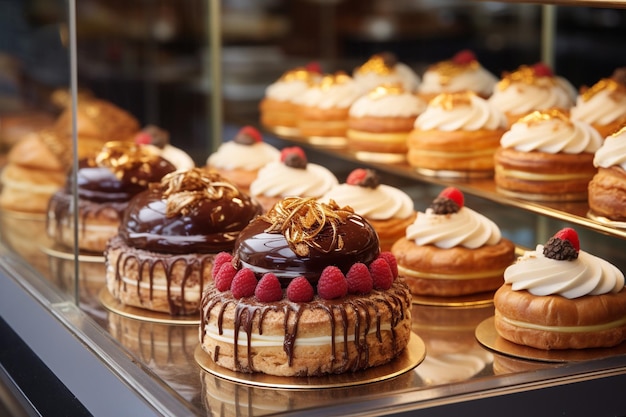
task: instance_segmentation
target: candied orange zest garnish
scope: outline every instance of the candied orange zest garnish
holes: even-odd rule
[[[344,245],[343,239],[338,232],[338,226],[346,221],[347,216],[355,211],[349,207],[340,207],[332,199],[328,204],[319,202],[313,198],[288,197],[277,203],[263,216],[264,220],[272,225],[264,231],[268,233],[282,233],[285,237],[290,248],[299,256],[308,256],[311,247],[324,253],[328,253],[336,249],[342,249]],[[317,242],[316,238],[328,224],[332,228],[333,236],[328,247],[323,247]]]

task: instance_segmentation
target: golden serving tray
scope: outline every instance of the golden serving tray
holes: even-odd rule
[[[522,359],[555,363],[561,363],[583,361],[606,358],[626,353],[626,342],[615,347],[609,348],[570,349],[564,350],[544,350],[516,344],[509,341],[499,336],[495,328],[493,316],[484,320],[476,327],[475,334],[476,338],[480,344],[489,349],[502,354]]]
[[[279,389],[295,389],[299,390],[322,389],[346,387],[377,382],[390,379],[410,371],[416,367],[424,360],[426,353],[426,348],[422,339],[414,333],[411,333],[408,345],[403,353],[389,363],[361,371],[342,374],[313,377],[283,377],[257,373],[253,374],[235,372],[217,365],[199,344],[195,349],[194,358],[201,368],[215,376],[233,382],[260,387]]]

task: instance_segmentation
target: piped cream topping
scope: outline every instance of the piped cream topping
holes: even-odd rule
[[[486,98],[491,95],[498,80],[496,76],[480,65],[477,61],[473,61],[471,65],[456,65],[450,61],[445,61],[430,68],[424,73],[422,81],[418,89],[419,93],[432,94],[436,94],[444,92],[453,92],[472,91]]]
[[[349,206],[353,208],[355,212],[367,218],[375,220],[384,220],[394,218],[406,219],[414,213],[414,205],[412,199],[404,192],[400,189],[383,184],[378,185],[376,188],[372,188],[348,184],[345,183],[336,185],[323,196],[320,200],[326,203],[333,199],[339,206]]]
[[[391,66],[387,66],[381,56],[376,55],[361,66],[355,69],[352,76],[359,86],[363,94],[381,85],[386,84],[400,84],[407,92],[415,92],[420,84],[420,77],[410,67],[403,63],[398,62]]]
[[[471,131],[482,129],[494,130],[503,129],[507,126],[507,120],[502,112],[490,105],[488,101],[470,92],[462,93],[444,93],[437,96],[429,103],[425,111],[418,116],[414,125],[416,129],[425,130],[456,131],[460,130]]]
[[[599,132],[586,123],[569,119],[564,113],[558,110],[549,110],[542,112],[536,111],[522,118],[512,125],[509,131],[505,132],[500,141],[501,146],[505,148],[514,148],[522,152],[539,151],[553,154],[560,153],[575,154],[596,152],[603,142]]]
[[[296,68],[285,73],[276,81],[268,86],[265,91],[265,96],[269,98],[281,101],[293,102],[295,98],[303,94],[311,84],[320,78],[319,74],[307,70],[303,68]]]
[[[378,117],[417,117],[426,107],[426,103],[415,95],[407,92],[399,86],[386,85],[378,87],[357,99],[350,108],[349,113],[351,117],[365,117],[369,116]]]
[[[626,126],[614,134],[607,137],[600,148],[596,151],[593,162],[595,167],[608,168],[612,166],[618,166],[626,170]]]
[[[305,169],[293,168],[288,166],[281,162],[271,162],[259,170],[257,177],[250,185],[250,194],[254,196],[257,195],[262,195],[270,197],[285,197],[289,196],[312,197],[319,198],[333,186],[337,184],[338,180],[332,172],[323,166],[311,163],[307,164]]]
[[[362,91],[354,80],[350,76],[340,73],[333,75],[326,75],[318,82],[312,85],[300,96],[295,98],[294,102],[300,105],[311,107],[318,107],[323,109],[340,108],[344,109],[349,107],[362,95]]]
[[[271,162],[280,160],[280,151],[272,146],[264,142],[258,142],[251,145],[246,145],[238,143],[234,141],[229,141],[221,144],[215,153],[210,155],[207,160],[207,165],[218,168],[231,170],[235,169],[256,170]]]
[[[406,238],[421,246],[431,244],[443,249],[447,249],[459,246],[474,249],[487,245],[497,244],[501,239],[501,231],[495,223],[486,217],[467,207],[462,207],[457,213],[438,215],[429,207],[424,213],[419,212],[413,224],[407,227]]]
[[[505,270],[504,276],[505,282],[511,284],[513,291],[526,290],[536,296],[559,295],[569,299],[573,299],[586,295],[596,295],[619,292],[624,286],[624,274],[616,267],[607,261],[580,250],[576,260],[557,260],[545,257],[543,253],[543,245],[537,245],[535,251],[527,251],[512,265]]]
[[[571,110],[571,118],[583,121],[590,124],[606,125],[611,123],[626,115],[626,86],[611,79],[602,79],[595,84],[585,92],[581,94],[577,97],[575,106]]]

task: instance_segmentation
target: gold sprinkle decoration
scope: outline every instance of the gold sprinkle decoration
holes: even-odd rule
[[[285,237],[291,250],[299,256],[309,256],[310,248],[314,248],[324,253],[328,253],[336,249],[342,250],[344,243],[338,232],[338,226],[344,223],[348,215],[354,213],[353,209],[349,206],[339,207],[336,202],[332,200],[328,203],[321,203],[313,198],[288,197],[275,204],[262,218],[272,225],[264,231],[268,233],[282,233]],[[322,247],[316,238],[326,226],[331,226],[333,234],[329,247]]]
[[[377,100],[383,98],[384,96],[395,95],[400,95],[404,93],[404,89],[401,84],[396,83],[392,84],[386,84],[380,85],[376,87],[367,94],[373,100]]]
[[[615,132],[610,135],[612,137],[616,137],[624,133],[626,133],[626,122],[624,125]]]
[[[451,60],[447,60],[438,63],[432,66],[431,70],[435,72],[439,75],[439,81],[441,85],[445,86],[449,84],[454,77],[466,71],[470,70],[472,71],[478,69],[479,65],[478,61],[474,60],[468,63],[460,64],[456,63]]]
[[[142,146],[128,141],[110,141],[105,143],[101,151],[95,157],[96,166],[109,168],[120,181],[124,176],[125,172],[132,169],[136,169],[149,175],[152,169],[151,165],[160,157],[149,147]],[[135,177],[130,180],[141,185],[147,185]]]
[[[279,80],[287,82],[298,81],[303,81],[308,83],[312,83],[315,78],[316,73],[309,71],[303,67],[298,67],[284,73]]]
[[[566,123],[571,123],[569,117],[561,109],[553,108],[542,111],[535,111],[523,117],[518,120],[519,123],[524,123],[528,125],[531,125],[535,123],[540,123],[545,121],[554,120],[561,120]]]
[[[525,65],[522,65],[515,71],[511,73],[504,73],[502,80],[498,81],[497,87],[499,90],[503,90],[507,88],[512,84],[517,83],[523,83],[529,85],[536,84],[537,80],[540,78],[547,80],[554,85],[555,81],[553,77],[538,77],[536,76],[533,68]]]
[[[193,207],[204,200],[217,200],[227,197],[231,198],[240,195],[239,189],[234,185],[223,178],[217,172],[204,170],[200,168],[193,168],[186,171],[175,171],[165,175],[157,186],[162,190],[163,196],[166,200],[166,217],[172,217],[179,214],[184,215],[188,215]]]
[[[429,105],[443,108],[445,110],[451,110],[459,106],[467,106],[471,104],[471,99],[474,93],[469,91],[453,93],[443,93],[438,95],[430,101]]]
[[[372,73],[383,75],[389,75],[394,70],[388,66],[383,56],[381,55],[373,55],[370,59],[357,69],[357,73],[361,74]]]
[[[609,91],[611,94],[621,90],[622,94],[626,94],[626,86],[612,79],[606,78],[600,80],[581,94],[582,101],[587,101],[597,94],[602,91]]]
[[[330,89],[332,86],[344,84],[350,81],[351,77],[344,72],[340,71],[335,74],[329,74],[325,76],[314,86],[324,91]]]

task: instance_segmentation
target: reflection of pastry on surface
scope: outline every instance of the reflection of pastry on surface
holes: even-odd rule
[[[22,112],[15,114],[0,115],[0,150],[9,149],[14,145],[24,138],[41,130],[49,128],[52,126],[55,120],[51,114],[43,112],[34,111],[32,112]]]
[[[577,93],[572,84],[563,77],[555,75],[549,67],[541,62],[531,66],[522,65],[512,73],[504,73],[501,79],[497,84],[492,95],[489,99],[490,103],[507,115],[510,126],[520,118],[534,111],[555,108],[568,110],[573,106]]]
[[[500,139],[506,130],[507,122],[503,113],[473,92],[460,92],[458,93],[442,93],[431,100],[425,111],[418,116],[407,140],[408,151],[407,158],[410,165],[419,169],[425,169],[437,173],[452,172],[481,174],[485,176],[493,175],[493,156],[500,143]]]
[[[587,123],[594,127],[599,132],[602,137],[606,137],[618,131],[622,125],[626,124],[626,67],[615,70],[611,77],[601,79],[589,88],[581,88],[580,93],[577,98],[576,103],[571,109],[571,115],[572,119],[579,120]]]
[[[407,150],[406,140],[413,127],[416,118],[426,108],[426,104],[414,94],[405,90],[399,85],[384,84],[379,86],[363,95],[352,104],[349,111],[347,142],[350,150],[360,155],[372,155],[368,158],[364,156],[360,159],[373,159],[378,155],[381,160],[385,157],[396,157],[395,163],[404,161]]]
[[[626,291],[624,287],[624,274],[613,265],[580,249],[577,232],[570,228],[564,228],[543,245],[538,245],[535,251],[528,251],[505,271],[505,283],[494,295],[495,313],[495,328],[501,337],[514,343],[545,350],[558,349],[579,349],[616,346],[626,340]]]
[[[176,325],[140,320],[109,312],[108,317],[108,330],[115,339],[147,365],[158,372],[169,369],[175,370],[177,366],[193,363],[193,352],[198,342],[198,333],[197,326],[189,325]]]
[[[382,252],[390,250],[393,243],[405,234],[405,229],[414,221],[416,214],[411,197],[401,190],[384,184],[380,184],[380,180],[376,172],[370,169],[356,169],[350,173],[345,183],[336,185],[327,192],[319,201],[328,203],[331,199],[341,206],[350,206],[356,213],[361,215],[369,221],[377,232]]]
[[[28,263],[46,276],[48,276],[49,270],[47,257],[41,252],[41,247],[46,247],[52,244],[45,232],[46,223],[44,214],[29,214],[16,213],[5,210],[0,210],[0,239],[3,245],[25,259]]]
[[[270,128],[284,127],[291,128],[296,128],[297,124],[297,106],[294,99],[304,93],[310,84],[321,77],[320,70],[317,65],[312,64],[306,67],[300,67],[287,71],[277,80],[266,88],[264,97],[262,99],[259,106],[261,124]]]
[[[211,269],[215,255],[222,251],[231,251],[236,237],[240,231],[252,218],[261,213],[261,207],[232,184],[216,173],[196,168],[186,171],[176,171],[164,176],[160,183],[153,183],[149,189],[134,196],[124,213],[118,234],[109,241],[105,253],[107,286],[111,294],[124,304],[173,315],[188,315],[197,314],[202,290],[211,278]]]
[[[591,213],[613,221],[626,221],[626,121],[624,127],[614,134],[607,137],[600,148],[595,153],[593,162],[598,171],[588,185],[588,201]]]
[[[410,294],[403,280],[396,277],[394,260],[389,252],[381,254],[376,232],[366,220],[347,207],[341,208],[335,204],[318,203],[314,199],[285,198],[267,213],[254,219],[238,236],[232,258],[227,257],[203,295],[201,315],[201,346],[217,365],[234,371],[284,376],[310,376],[349,373],[388,363],[402,353],[409,342],[411,314]]]
[[[257,129],[251,126],[243,126],[238,132],[232,140],[222,143],[215,152],[208,157],[206,163],[206,168],[217,172],[224,177],[231,181],[244,192],[248,192],[251,184],[257,177],[259,169],[271,162],[276,161],[280,159],[280,151],[271,145],[263,141],[263,136]]]
[[[175,170],[175,166],[158,155],[151,146],[116,141],[106,143],[94,157],[81,159],[77,173],[78,207],[78,247],[83,250],[102,253],[109,238],[116,235],[124,211],[130,199],[136,194],[148,188],[149,183],[158,182],[166,174]],[[65,187],[53,194],[49,201],[47,233],[56,242],[70,248],[74,245],[73,176],[71,172],[67,178]]]
[[[496,76],[484,68],[477,59],[474,53],[469,50],[462,50],[454,55],[451,59],[438,62],[428,67],[423,75],[421,84],[418,89],[418,93],[427,103],[437,95],[443,93],[454,93],[466,91],[471,91],[484,98],[488,98],[492,93],[495,86],[498,80]]]
[[[324,75],[321,79],[314,83],[301,95],[294,99],[298,107],[297,125],[300,135],[304,137],[345,137],[348,126],[348,115],[350,106],[362,93],[357,84],[350,76],[342,72]]]
[[[420,78],[409,66],[401,62],[400,63],[394,53],[386,52],[372,55],[365,63],[354,69],[353,78],[360,87],[361,93],[366,93],[379,86],[385,84],[398,84],[406,91],[412,93],[416,91],[420,83]]]
[[[261,203],[265,211],[271,209],[273,205],[286,197],[306,197],[319,198],[333,186],[339,182],[333,173],[324,166],[308,162],[307,157],[303,149],[299,147],[289,147],[283,149],[280,154],[280,160],[268,163],[260,169],[256,178],[250,185],[250,195]]]
[[[497,289],[503,282],[503,272],[514,260],[515,247],[512,242],[502,236],[499,228],[493,221],[465,206],[463,194],[457,188],[449,187],[442,191],[425,212],[418,212],[415,222],[406,229],[406,235],[393,244],[391,251],[397,259],[400,275],[405,277],[413,294],[428,296],[450,297],[480,293]]]
[[[560,363],[525,360],[494,353],[493,358],[493,371],[495,375],[503,375],[524,372],[529,372],[561,366]]]
[[[427,354],[424,360],[415,371],[426,384],[435,384],[455,382],[466,380],[480,373],[492,362],[493,356],[490,352],[481,347],[476,340],[475,329],[478,324],[493,314],[493,306],[474,308],[455,308],[436,306],[413,305],[412,311],[413,331],[425,341]]]
[[[534,112],[518,120],[501,138],[500,145],[495,155],[495,181],[498,191],[504,194],[531,200],[571,201],[576,200],[586,200],[588,183],[596,172],[593,162],[594,154],[602,143],[602,138],[596,130],[586,123],[570,119],[565,113],[557,109]]]

